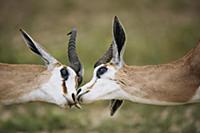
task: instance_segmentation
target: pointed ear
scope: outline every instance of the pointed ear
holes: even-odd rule
[[[112,99],[111,102],[110,115],[113,116],[117,110],[121,107],[122,107],[124,101],[122,100],[116,99]]]
[[[45,62],[49,69],[50,68],[52,67],[57,63],[59,62],[52,56],[47,52],[36,42],[30,37],[31,36],[27,34],[24,30],[20,29],[20,31],[24,40],[27,45],[33,52],[41,57]]]
[[[123,55],[125,47],[125,42],[126,38],[125,36],[125,32],[122,25],[121,25],[119,20],[117,16],[114,17],[113,26],[113,57],[112,61],[114,64],[123,65]]]

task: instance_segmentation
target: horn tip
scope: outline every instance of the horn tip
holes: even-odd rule
[[[68,36],[72,34],[73,32],[77,32],[77,31],[76,27],[73,27],[71,31],[67,34]]]
[[[76,27],[74,27],[73,26],[72,31],[77,31]]]

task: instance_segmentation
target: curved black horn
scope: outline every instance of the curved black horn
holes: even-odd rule
[[[76,28],[73,28],[71,32],[67,34],[71,36],[70,37],[68,45],[68,56],[70,64],[70,67],[77,73],[78,77],[82,78],[82,66],[79,59],[77,54],[76,51],[76,40],[77,32]]]
[[[111,44],[109,48],[101,58],[95,63],[94,68],[102,64],[104,64],[110,62],[112,58],[113,54],[113,50],[112,45],[114,44]]]

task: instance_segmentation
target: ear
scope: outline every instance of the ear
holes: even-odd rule
[[[112,61],[113,63],[121,66],[122,64],[123,66],[123,55],[125,47],[125,41],[126,39],[124,30],[122,25],[121,25],[119,20],[117,16],[114,17],[113,28],[113,56]]]
[[[124,101],[122,100],[116,99],[112,99],[111,101],[110,114],[112,117],[118,109],[122,106]]]
[[[48,67],[49,68],[51,68],[57,63],[59,62],[52,56],[47,52],[36,42],[30,37],[31,36],[27,34],[24,30],[20,29],[20,31],[24,40],[27,45],[33,52],[41,57],[42,57],[42,58],[45,62]]]

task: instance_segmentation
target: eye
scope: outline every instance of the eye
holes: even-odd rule
[[[100,67],[97,71],[97,75],[96,75],[99,79],[100,77],[100,76],[104,74],[107,70],[107,68],[105,67]]]
[[[63,67],[60,71],[61,75],[64,80],[67,80],[69,75],[69,73],[66,67]]]

